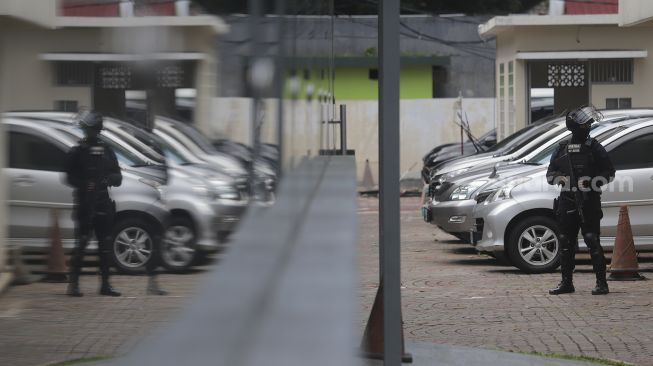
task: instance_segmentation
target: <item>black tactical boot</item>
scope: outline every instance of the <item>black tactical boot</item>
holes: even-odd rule
[[[102,285],[99,292],[102,295],[117,297],[121,296],[121,293],[112,288],[108,283],[103,285]]]
[[[112,288],[112,287],[109,282],[108,279],[104,279],[103,278],[101,287],[99,293],[100,295],[111,296],[116,297],[121,296],[121,293]]]
[[[83,295],[79,288],[78,280],[77,278],[73,278],[71,274],[71,280],[69,284],[66,292],[68,296],[77,297],[82,297]]]
[[[71,257],[70,265],[69,282],[66,292],[68,296],[77,297],[82,297],[83,295],[79,288],[79,276],[81,272],[81,266],[83,261],[82,255],[82,251],[79,247],[75,247]]]
[[[597,279],[596,283],[596,287],[591,291],[592,295],[605,295],[609,293],[609,290],[607,282],[605,279],[601,280]]]
[[[556,288],[549,290],[549,294],[556,295],[575,292],[575,289],[573,285],[573,273],[575,266],[574,260],[575,252],[573,247],[574,243],[569,243],[567,237],[563,235],[560,236],[561,242],[564,246],[561,251],[561,264],[562,280]]]
[[[149,295],[154,295],[163,296],[168,294],[167,291],[161,289],[156,278],[156,276],[149,276],[148,278],[147,293]]]
[[[563,278],[563,279],[558,285],[556,288],[549,290],[549,294],[552,295],[556,295],[568,293],[574,293],[575,289],[571,280],[572,279],[567,279]]]
[[[596,287],[591,291],[592,295],[604,295],[609,293],[609,288],[606,279],[606,265],[607,265],[603,250],[601,246],[597,235],[589,233],[585,235],[585,239],[586,243],[590,249],[591,260],[596,277]]]

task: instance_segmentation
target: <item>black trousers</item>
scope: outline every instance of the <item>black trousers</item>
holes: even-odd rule
[[[100,271],[103,283],[107,283],[110,275],[111,253],[111,231],[113,226],[115,213],[115,203],[107,196],[97,200],[94,205],[84,202],[78,204],[74,213],[76,220],[76,242],[71,261],[71,276],[73,281],[77,281],[83,265],[83,261],[86,249],[90,240],[94,233],[98,243],[98,253],[100,264]]]
[[[571,197],[561,195],[558,199],[558,204],[556,215],[560,230],[561,269],[563,280],[571,281],[575,265],[576,241],[580,229],[584,241],[590,252],[594,271],[598,280],[605,280],[606,272],[606,261],[603,250],[600,244],[600,221],[603,216],[601,205],[600,196],[595,196],[591,197],[583,202],[583,208],[584,220],[582,223],[578,213],[576,205]]]

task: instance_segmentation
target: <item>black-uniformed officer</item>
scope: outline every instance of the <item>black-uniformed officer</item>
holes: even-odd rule
[[[98,138],[103,126],[102,116],[96,113],[85,111],[80,114],[79,123],[84,132],[85,136],[68,154],[65,170],[67,174],[67,183],[74,187],[76,230],[76,243],[71,260],[70,281],[67,292],[70,296],[83,296],[79,288],[79,276],[83,262],[84,253],[89,240],[94,232],[98,242],[98,252],[100,263],[101,283],[100,294],[111,296],[120,296],[120,293],[112,288],[109,282],[111,256],[110,237],[115,211],[115,202],[110,198],[109,187],[121,185],[122,175],[114,152]]]
[[[561,185],[561,193],[554,203],[554,208],[560,229],[561,266],[562,280],[557,287],[548,292],[553,295],[575,292],[572,278],[575,265],[575,242],[580,228],[585,242],[590,251],[591,259],[596,278],[596,286],[592,291],[593,296],[607,294],[609,290],[606,279],[606,260],[599,240],[600,228],[600,221],[603,216],[601,208],[601,187],[614,179],[615,170],[605,149],[599,142],[589,136],[590,126],[601,115],[591,107],[583,107],[568,113],[566,119],[567,128],[572,132],[571,141],[561,143],[553,155],[546,175],[548,183],[554,185]]]

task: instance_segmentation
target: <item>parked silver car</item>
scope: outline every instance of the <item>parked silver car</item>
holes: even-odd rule
[[[59,223],[64,249],[68,251],[74,247],[74,222],[72,218],[73,202],[73,190],[65,183],[64,162],[66,152],[77,143],[76,139],[55,129],[27,120],[6,117],[2,119],[8,133],[9,153],[9,163],[5,173],[10,183],[8,195],[9,221],[9,241],[29,250],[44,252],[50,246],[49,232],[52,226],[52,209],[59,211]],[[169,215],[161,183],[153,179],[148,179],[123,169],[123,180],[121,186],[112,188],[111,195],[116,202],[117,209],[115,225],[112,231],[112,255],[117,265],[126,270],[134,270],[139,268],[151,258],[153,244],[161,238]],[[121,245],[119,238],[138,239],[138,248],[132,248]],[[89,245],[89,252],[97,250],[96,242]]]
[[[475,244],[478,251],[492,253],[498,257],[504,257],[521,270],[532,273],[551,271],[559,266],[559,230],[553,215],[552,204],[553,200],[559,193],[559,188],[546,184],[546,164],[543,167],[526,175],[510,177],[482,188],[482,192],[477,195],[477,204],[474,210],[474,231],[480,233],[480,240]],[[635,245],[640,249],[653,249],[653,223],[651,219],[653,211],[653,185],[651,181],[653,174],[653,120],[647,120],[630,126],[608,138],[602,143],[608,152],[616,169],[616,176],[614,181],[603,188],[602,201],[603,218],[601,222],[601,245],[610,250],[613,246],[616,233],[620,206],[629,205],[631,223]],[[585,249],[584,243],[580,239],[579,248]],[[536,241],[539,245],[531,246]]]
[[[194,262],[198,255],[209,252],[215,252],[219,247],[219,233],[225,230],[223,223],[228,216],[226,212],[242,214],[247,204],[240,196],[232,178],[218,172],[201,172],[180,166],[172,166],[167,171],[167,184],[161,187],[166,197],[166,206],[171,214],[161,247],[161,257],[164,267],[174,271],[182,271],[188,269]],[[135,173],[145,177],[158,174],[162,167],[156,163],[164,157],[160,157],[148,160],[155,152],[143,153],[144,146],[133,146],[138,142],[126,140],[126,136],[115,133],[117,121],[107,120],[101,136],[114,150],[119,160]],[[65,119],[61,116],[56,120],[41,118],[33,120],[49,126],[78,139],[83,136],[82,130],[72,123],[74,119]],[[123,264],[119,263],[120,267],[127,270]]]
[[[427,199],[423,211],[425,221],[429,222],[464,241],[471,242],[470,231],[474,225],[472,215],[478,192],[490,183],[503,179],[508,176],[526,175],[530,171],[538,169],[544,164],[548,164],[553,151],[560,142],[570,137],[570,131],[564,130],[557,135],[546,141],[525,156],[517,156],[517,160],[493,164],[481,164],[460,175],[441,182],[436,190],[432,184],[426,195]],[[630,125],[641,121],[643,118],[632,118],[631,116],[614,114],[593,125],[590,134],[600,142],[621,131]]]
[[[480,165],[501,163],[521,158],[526,155],[535,152],[543,143],[552,139],[564,132],[566,130],[565,121],[565,117],[555,118],[549,121],[528,126],[500,142],[485,153],[470,156],[465,158],[453,160],[433,169],[431,177],[431,183],[436,185],[468,171]],[[602,112],[606,119],[615,118],[619,118],[625,116],[635,117],[640,116],[649,116],[653,114],[653,110],[649,109],[634,109],[632,110],[608,110]]]
[[[221,152],[216,149],[205,136],[192,127],[183,123],[163,117],[157,117],[154,132],[168,140],[173,140],[179,147],[184,149],[202,161],[212,164],[216,164],[224,169],[227,173],[239,178],[245,177],[250,174],[240,161],[229,155]],[[263,159],[258,159],[254,161],[253,171],[255,180],[249,180],[249,184],[255,184],[252,188],[253,195],[250,200],[260,203],[272,203],[274,199],[274,193],[276,182],[276,173],[272,167]]]

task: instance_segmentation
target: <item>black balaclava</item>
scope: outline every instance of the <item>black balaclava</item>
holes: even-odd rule
[[[583,143],[588,139],[591,125],[594,121],[594,119],[589,117],[588,113],[580,109],[567,113],[566,120],[566,126],[572,133],[572,142],[577,143]]]

